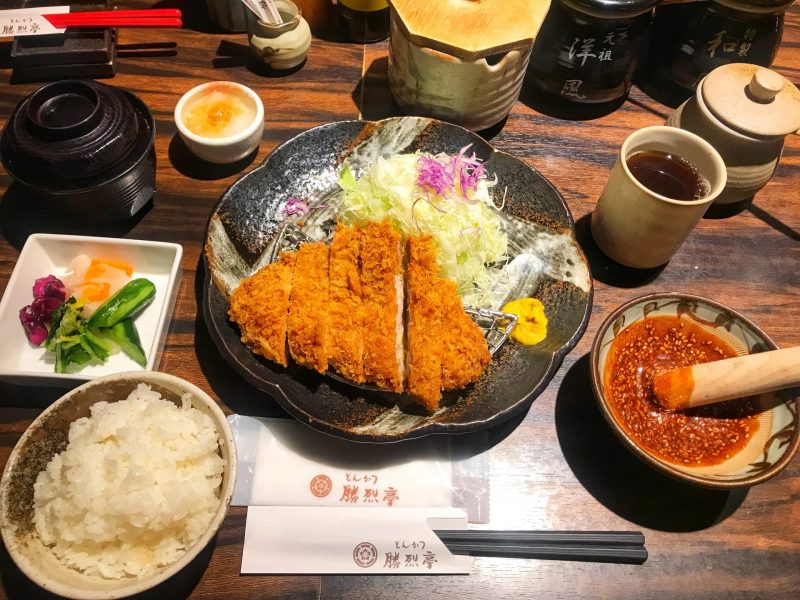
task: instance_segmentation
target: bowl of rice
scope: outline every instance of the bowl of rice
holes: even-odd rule
[[[46,409],[27,429],[11,453],[0,482],[0,533],[11,558],[28,578],[50,592],[71,598],[97,600],[123,597],[149,590],[184,569],[207,545],[222,523],[232,498],[236,468],[236,453],[232,433],[223,413],[214,400],[197,387],[177,377],[163,373],[142,371],[100,377],[72,390]]]

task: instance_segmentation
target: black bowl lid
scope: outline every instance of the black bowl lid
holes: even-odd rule
[[[26,104],[25,114],[30,132],[41,140],[60,141],[78,138],[91,132],[99,125],[103,115],[100,105],[100,99],[95,89],[78,81],[63,81],[40,89],[31,96]]]
[[[51,188],[63,185],[73,187],[83,181],[98,178],[127,162],[145,125],[140,111],[136,110],[126,94],[119,89],[92,81],[68,80],[48,84],[24,99],[14,110],[3,132],[0,147],[2,162],[12,176],[30,185]]]

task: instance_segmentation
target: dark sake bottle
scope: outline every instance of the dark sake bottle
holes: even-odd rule
[[[337,7],[341,27],[347,37],[357,43],[367,43],[379,41],[388,37],[389,32],[390,10],[386,0],[338,0]]]

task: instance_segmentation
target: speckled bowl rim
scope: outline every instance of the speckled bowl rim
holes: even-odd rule
[[[42,412],[26,430],[15,445],[4,468],[0,482],[0,535],[10,556],[19,569],[32,581],[48,592],[77,600],[113,600],[144,592],[162,583],[178,573],[200,554],[217,532],[227,514],[234,491],[237,467],[237,454],[233,434],[225,415],[213,398],[193,384],[177,376],[155,371],[132,371],[108,375],[91,380],[67,392]],[[228,453],[225,468],[228,472],[227,482],[220,492],[219,505],[206,531],[187,551],[181,558],[157,574],[141,579],[136,579],[126,586],[111,590],[90,591],[73,587],[52,579],[18,550],[6,511],[9,490],[8,479],[21,455],[21,450],[49,415],[58,411],[63,404],[83,390],[117,380],[129,380],[160,385],[192,394],[193,400],[207,406],[216,418],[222,443],[227,446]]]
[[[619,306],[609,314],[600,326],[591,346],[590,361],[592,388],[600,410],[613,431],[628,449],[645,462],[671,477],[707,488],[728,490],[748,487],[762,483],[775,476],[787,466],[800,448],[800,397],[796,397],[794,401],[797,409],[795,419],[796,426],[793,439],[781,458],[771,467],[757,474],[733,481],[712,480],[683,472],[656,458],[641,448],[620,426],[607,403],[602,384],[602,375],[599,369],[600,346],[605,333],[618,317],[633,306],[656,300],[674,298],[703,303],[729,314],[749,327],[763,339],[769,350],[779,349],[777,345],[760,327],[737,311],[720,303],[701,296],[678,292],[658,292],[637,297]]]

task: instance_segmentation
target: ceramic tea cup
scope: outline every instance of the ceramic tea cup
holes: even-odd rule
[[[707,142],[693,133],[668,126],[652,126],[635,131],[625,141],[591,218],[591,230],[593,238],[602,251],[612,259],[626,266],[637,268],[653,268],[666,263],[674,254],[709,207],[724,189],[727,177],[725,165],[719,153]],[[662,152],[681,157],[690,163],[707,182],[707,194],[698,199],[677,200],[652,191],[637,179],[630,170],[627,159],[639,151]]]

